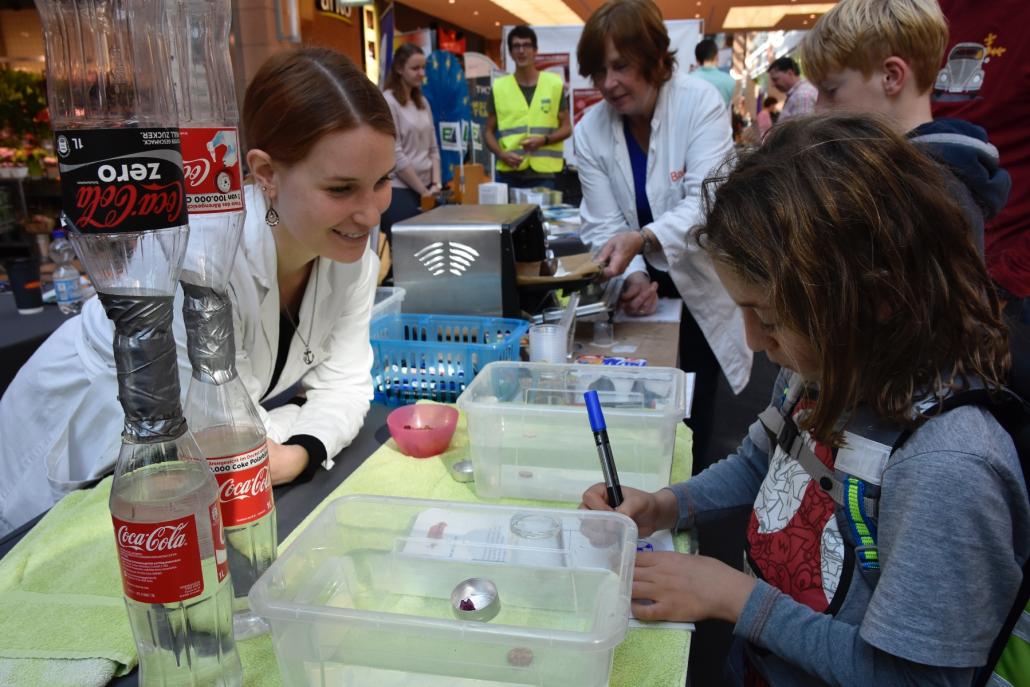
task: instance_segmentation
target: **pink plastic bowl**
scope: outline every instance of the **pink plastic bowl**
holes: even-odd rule
[[[415,458],[427,458],[444,452],[448,447],[454,433],[459,413],[456,409],[445,405],[429,404],[417,404],[399,407],[387,416],[387,423],[390,433],[402,453]]]

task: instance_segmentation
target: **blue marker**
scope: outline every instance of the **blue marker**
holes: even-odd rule
[[[623,501],[623,496],[616,469],[607,433],[601,406],[596,391],[591,390],[584,393],[584,397],[587,409],[590,424],[595,440],[607,490],[609,506],[616,509]]]

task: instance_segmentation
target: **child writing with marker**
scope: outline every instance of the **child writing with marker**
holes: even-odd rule
[[[967,218],[946,191],[939,168],[883,122],[851,115],[792,120],[774,127],[760,149],[744,154],[726,178],[706,181],[706,219],[695,238],[713,259],[721,281],[743,312],[749,346],[782,366],[771,405],[749,429],[737,451],[693,479],[650,494],[623,486],[624,502],[616,509],[636,520],[642,537],[662,528],[690,528],[726,508],[752,506],[747,535],[748,575],[708,557],[663,552],[637,554],[633,586],[633,613],[640,619],[690,621],[718,618],[733,623],[736,642],[727,671],[736,684],[801,685],[970,685],[1015,600],[1030,547],[1030,504],[1013,441],[987,409],[973,404],[938,413],[933,407],[952,392],[1001,385],[1010,360],[998,301],[970,235]],[[582,495],[585,508],[610,509],[603,483]]]

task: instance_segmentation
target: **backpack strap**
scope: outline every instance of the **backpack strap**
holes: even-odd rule
[[[847,509],[848,496],[843,481],[814,454],[810,445],[804,440],[792,416],[804,388],[804,383],[800,375],[793,374],[784,393],[782,404],[778,405],[775,401],[759,414],[758,419],[776,445],[803,467],[812,479],[838,506]],[[861,501],[861,512],[874,519],[878,512],[878,497],[868,496],[864,487],[859,495],[852,495]],[[874,482],[879,485],[878,474]]]

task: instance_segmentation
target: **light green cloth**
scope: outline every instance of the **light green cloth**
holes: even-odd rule
[[[0,685],[104,685],[114,677],[128,673],[137,663],[136,651],[124,604],[112,523],[108,507],[111,479],[107,479],[93,489],[74,492],[63,498],[0,562]]]
[[[106,479],[93,489],[71,493],[55,506],[0,563],[0,685],[101,685],[131,670],[138,662],[123,600],[112,524],[107,506],[111,480]],[[448,465],[468,456],[467,432],[463,415],[449,450],[442,456],[418,461],[400,454],[391,439],[372,455],[293,531],[280,547],[281,553],[330,501],[346,494],[390,495],[458,501],[478,501],[472,484],[460,484],[449,478]],[[690,633],[678,630],[632,629],[616,651],[610,684],[614,687],[645,685],[680,687],[685,683]],[[238,642],[246,687],[277,687],[282,684],[269,635]],[[679,424],[671,481],[687,479],[691,469],[690,430]],[[506,499],[500,502],[513,504],[544,503]],[[686,538],[678,538],[677,549],[686,550]]]

